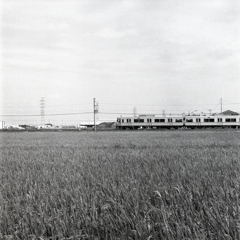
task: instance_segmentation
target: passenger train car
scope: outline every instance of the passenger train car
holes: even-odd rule
[[[156,129],[169,128],[167,129],[176,128],[211,128],[236,128],[240,127],[240,115],[222,115],[192,115],[183,116],[181,115],[177,116],[173,116],[157,117],[154,115],[140,115],[136,117],[117,117],[116,128],[119,129]]]

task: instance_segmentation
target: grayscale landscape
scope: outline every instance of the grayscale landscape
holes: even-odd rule
[[[0,0],[0,209],[0,240],[176,240],[235,240],[240,239],[240,17],[240,0],[33,0]]]

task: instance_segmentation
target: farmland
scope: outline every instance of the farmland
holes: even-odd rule
[[[157,131],[109,132],[42,132],[0,133],[1,142],[0,147],[1,156],[0,173],[1,182],[0,209],[1,213],[0,224],[0,239],[7,239],[150,239],[240,239],[240,133],[236,131]]]

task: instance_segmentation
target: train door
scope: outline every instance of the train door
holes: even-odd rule
[[[150,118],[147,119],[148,127],[148,128],[152,128],[152,119]]]
[[[183,117],[183,127],[185,127],[186,119],[187,118]]]
[[[222,118],[218,118],[217,120],[218,122],[218,126],[221,126],[222,128],[223,124],[223,119]]]
[[[199,126],[201,125],[201,118],[196,118],[196,125]]]
[[[130,130],[132,126],[132,119],[128,118],[130,119],[127,119],[127,125]]]

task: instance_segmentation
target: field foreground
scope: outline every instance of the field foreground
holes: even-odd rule
[[[109,239],[240,239],[240,133],[235,131],[176,131],[134,132],[74,132],[32,133],[28,132],[18,133],[1,133],[0,153],[0,175],[2,188],[0,198],[0,239],[84,239],[88,240]]]

